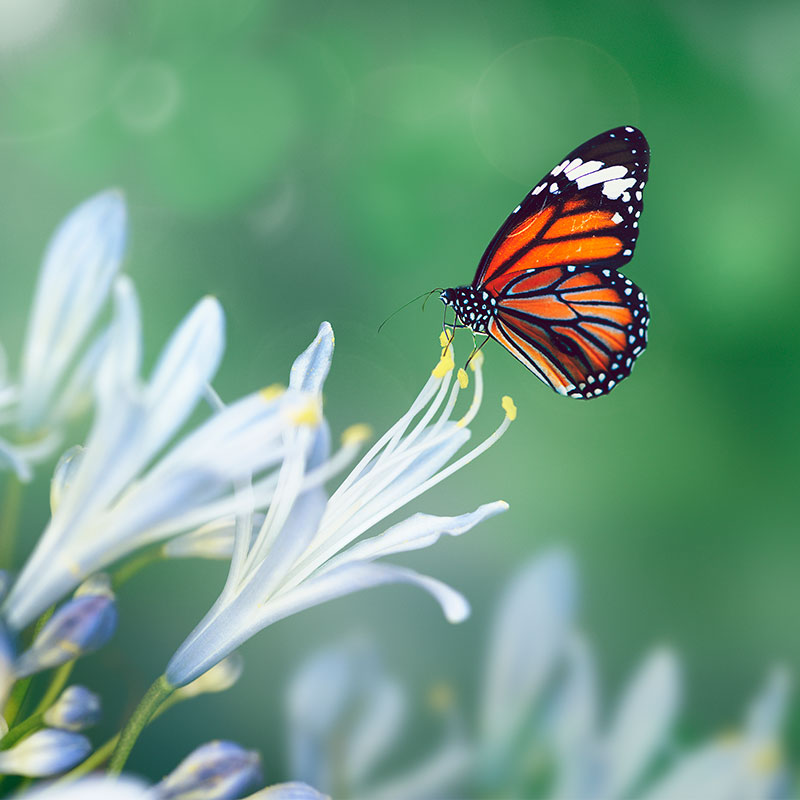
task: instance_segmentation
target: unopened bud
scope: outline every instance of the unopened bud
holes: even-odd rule
[[[101,716],[101,705],[99,696],[84,687],[76,685],[66,688],[55,703],[44,713],[44,720],[46,724],[52,727],[72,731],[80,731],[97,723]]]
[[[91,752],[91,745],[88,739],[79,734],[67,731],[54,729],[45,729],[34,733],[8,750],[0,751],[0,774],[10,774],[31,777],[44,777],[54,775],[69,769],[82,761]]]
[[[58,608],[36,637],[29,649],[18,658],[15,667],[16,677],[24,677],[46,669],[58,666],[104,646],[113,634],[117,623],[117,614],[113,594],[107,584],[107,579],[95,576],[83,584],[76,592],[74,597]]]
[[[179,764],[177,768],[154,787],[155,796],[161,800],[232,800],[241,796],[242,792],[261,779],[260,758],[257,752],[246,750],[233,742],[223,741],[213,741],[197,748]]]

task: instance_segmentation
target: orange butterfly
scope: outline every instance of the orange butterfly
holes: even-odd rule
[[[485,251],[471,285],[442,290],[440,299],[454,310],[458,320],[447,327],[467,327],[499,342],[546,384],[562,395],[583,399],[604,395],[630,374],[634,361],[646,347],[649,313],[645,295],[636,285],[616,270],[631,259],[636,241],[649,162],[649,147],[642,132],[627,125],[602,133],[576,148],[541,181],[510,214]]]

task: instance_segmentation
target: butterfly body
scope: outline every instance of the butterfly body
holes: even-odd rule
[[[510,214],[489,245],[480,262],[472,285],[443,290],[439,298],[454,309],[459,324],[495,339],[552,389],[567,396],[586,400],[607,393],[630,373],[634,362],[646,346],[649,312],[644,292],[616,269],[630,260],[636,243],[649,162],[649,149],[642,133],[629,125],[600,134],[577,148],[548,173]]]

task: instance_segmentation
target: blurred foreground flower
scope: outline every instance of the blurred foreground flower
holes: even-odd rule
[[[385,780],[375,780],[375,770],[394,750],[406,716],[407,700],[400,684],[386,675],[375,650],[358,638],[320,651],[301,665],[288,690],[288,716],[290,743],[290,774],[336,797],[363,798],[437,798],[453,796],[453,787],[462,782],[469,769],[472,751],[455,719],[447,719],[444,739],[422,762]]]
[[[57,783],[45,787],[32,789],[19,795],[19,800],[153,800],[151,791],[142,783],[138,780],[127,776],[115,778],[97,776],[85,778],[75,782],[64,784]]]
[[[258,471],[280,462],[285,453],[284,432],[295,429],[310,401],[304,391],[288,391],[278,395],[256,392],[238,401],[211,417],[147,468],[193,412],[217,369],[223,350],[223,312],[215,299],[203,299],[179,326],[164,349],[148,383],[140,383],[141,336],[138,303],[131,282],[121,277],[116,284],[116,312],[107,353],[96,378],[97,411],[84,453],[69,452],[70,468],[55,471],[67,484],[53,494],[59,499],[52,518],[3,606],[7,621],[13,628],[22,629],[85,576],[146,545],[241,506],[231,487]]]
[[[107,337],[102,335],[86,348],[85,343],[108,297],[113,280],[120,267],[126,242],[127,226],[124,199],[118,191],[107,191],[88,200],[76,208],[59,226],[48,246],[37,284],[23,352],[21,385],[18,390],[5,380],[5,357],[0,357],[0,423],[15,429],[14,443],[0,439],[0,467],[10,465],[22,480],[30,479],[32,464],[51,456],[61,443],[63,423],[87,409],[92,375],[101,360]]]
[[[409,410],[377,442],[328,500],[323,487],[305,489],[304,474],[315,466],[314,458],[325,459],[326,451],[307,456],[313,431],[307,426],[299,426],[289,434],[293,439],[280,470],[276,493],[263,524],[254,536],[250,514],[240,520],[228,580],[217,602],[175,654],[166,669],[166,682],[174,688],[192,680],[266,626],[300,611],[359,590],[390,583],[412,583],[433,594],[450,622],[461,622],[470,612],[465,598],[445,584],[409,569],[375,562],[379,557],[429,547],[444,534],[459,535],[508,507],[504,502],[491,503],[456,518],[417,514],[371,538],[352,544],[358,537],[477,457],[501,437],[516,414],[509,397],[503,400],[507,413],[496,432],[459,459],[448,463],[470,437],[468,426],[479,410],[483,389],[480,359],[474,359],[475,387],[473,403],[460,421],[451,420],[458,394],[468,381],[464,371],[452,382],[453,352],[449,348]],[[334,342],[329,328],[326,362],[303,388],[316,393],[327,372]]]

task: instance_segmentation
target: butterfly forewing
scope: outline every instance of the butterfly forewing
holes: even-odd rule
[[[572,151],[543,178],[508,217],[488,246],[479,264],[473,283],[475,287],[491,284],[488,288],[501,288],[504,275],[560,264],[588,264],[618,268],[631,259],[638,234],[638,225],[649,164],[649,149],[643,134],[631,126],[617,128],[597,136]]]

